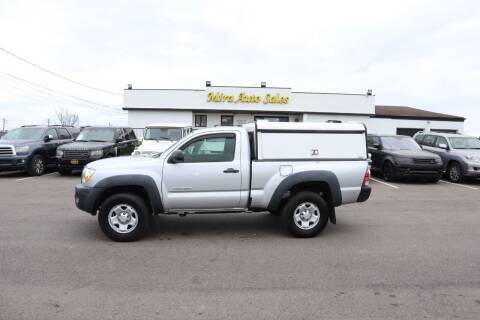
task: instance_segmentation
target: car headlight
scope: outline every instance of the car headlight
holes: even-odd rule
[[[95,169],[87,167],[85,167],[82,172],[81,181],[82,184],[88,183],[92,178],[95,172]]]
[[[103,150],[95,150],[90,152],[90,157],[95,158],[99,158],[103,156]]]
[[[15,148],[15,152],[18,154],[27,153],[29,149],[29,146],[16,146]]]
[[[465,155],[465,158],[468,160],[479,162],[480,162],[480,158],[479,156]]]
[[[399,163],[404,164],[409,164],[413,162],[414,161],[410,158],[406,157],[396,157],[396,161]]]
[[[64,154],[65,153],[61,150],[58,150],[57,148],[56,154],[58,158],[62,158]]]

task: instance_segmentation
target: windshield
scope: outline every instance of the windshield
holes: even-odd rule
[[[471,137],[450,137],[449,140],[451,145],[453,149],[480,149],[480,139],[475,138]]]
[[[162,140],[177,141],[181,139],[182,135],[182,128],[148,128],[145,130],[144,139],[147,140]]]
[[[10,130],[9,132],[2,137],[0,138],[3,140],[39,140],[43,138],[42,136],[44,132],[45,128],[18,128],[16,129]]]
[[[81,141],[102,142],[110,142],[114,140],[115,129],[113,128],[85,128],[78,136],[76,140],[77,141]]]
[[[402,136],[394,136],[390,137],[381,137],[382,143],[384,149],[393,150],[421,150],[421,149],[417,143],[410,137]]]

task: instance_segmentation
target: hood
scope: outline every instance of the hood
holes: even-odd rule
[[[102,149],[108,147],[114,146],[114,142],[73,142],[71,143],[65,144],[58,147],[59,150],[93,150]]]
[[[124,156],[120,157],[109,158],[103,159],[92,162],[87,165],[88,167],[98,169],[98,168],[107,167],[108,169],[117,168],[126,168],[130,169],[135,168],[136,165],[142,166],[151,162],[157,161],[157,158],[140,157],[130,156]]]
[[[452,151],[458,154],[462,155],[471,156],[480,157],[480,149],[453,149]]]
[[[142,144],[137,148],[138,150],[143,151],[149,151],[162,152],[164,151],[175,142],[167,140],[143,140]]]
[[[396,156],[406,157],[420,159],[438,159],[441,158],[437,155],[433,153],[427,151],[421,150],[385,150],[386,153]]]
[[[22,146],[27,145],[38,144],[41,142],[37,140],[0,140],[0,145],[5,145]]]

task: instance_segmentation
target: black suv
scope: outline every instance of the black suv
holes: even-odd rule
[[[132,128],[110,127],[85,127],[74,142],[63,145],[57,149],[58,167],[59,173],[63,175],[70,174],[75,169],[82,169],[87,163],[104,158],[126,155],[130,155],[139,143]]]
[[[30,175],[42,175],[48,167],[55,167],[57,162],[56,155],[56,151],[58,146],[72,141],[79,134],[79,129],[74,127],[54,126],[24,126],[10,131],[1,137],[0,142],[0,171],[9,171],[18,170],[25,171]]]
[[[387,181],[394,181],[400,178],[419,178],[433,182],[438,182],[443,172],[442,170],[443,164],[441,159],[438,155],[422,150],[418,144],[410,136],[392,135],[368,135],[367,140],[369,153],[371,154],[371,161],[372,171],[379,174]]]

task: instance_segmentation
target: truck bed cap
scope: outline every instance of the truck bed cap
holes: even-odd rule
[[[365,126],[360,123],[337,123],[315,122],[280,122],[256,121],[256,127],[258,131],[332,131],[359,132],[357,131],[365,132]],[[247,130],[252,128],[255,125],[254,124],[246,124],[245,126]]]

